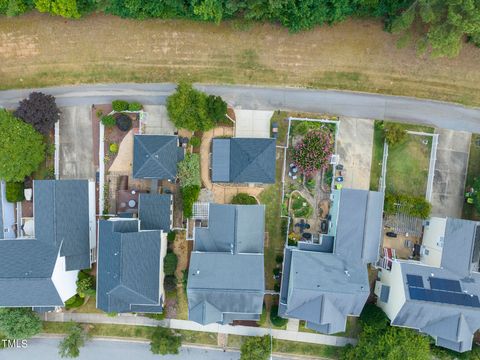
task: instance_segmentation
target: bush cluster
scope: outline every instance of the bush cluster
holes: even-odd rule
[[[6,185],[6,200],[9,202],[13,203],[22,201],[25,199],[24,194],[24,183],[22,182],[7,182]]]
[[[248,194],[244,193],[239,193],[232,198],[231,204],[246,205],[254,205],[258,204],[257,200],[252,196]]]
[[[193,214],[193,205],[197,200],[200,193],[200,186],[196,185],[191,185],[193,186],[188,186],[181,189],[183,205],[183,214],[185,218],[190,218]]]
[[[129,104],[127,101],[123,100],[116,100],[112,101],[112,107],[114,111],[118,112],[127,111],[129,108]]]
[[[115,126],[116,122],[116,120],[114,116],[112,115],[105,115],[101,117],[101,123],[106,127],[111,127]]]

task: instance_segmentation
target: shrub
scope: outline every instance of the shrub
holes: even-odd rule
[[[279,292],[281,288],[280,284],[279,283],[275,283],[274,286],[274,290],[275,292]]]
[[[186,154],[185,158],[177,164],[178,176],[180,182],[180,186],[184,187],[196,186],[201,187],[200,162],[200,158],[198,154]]]
[[[112,115],[106,115],[101,117],[101,122],[104,126],[109,127],[111,127],[115,125],[116,123],[115,117]]]
[[[10,339],[24,339],[29,338],[39,333],[42,329],[42,325],[41,321],[35,312],[33,312],[31,308],[2,308],[0,311],[0,332]]]
[[[389,146],[392,146],[396,144],[400,143],[404,141],[407,135],[407,133],[405,130],[400,124],[396,123],[384,123],[383,132],[385,139],[385,140]]]
[[[132,126],[132,121],[130,117],[128,115],[124,114],[120,113],[122,114],[117,114],[115,115],[116,123],[117,126],[120,130],[125,132],[126,131],[130,130]]]
[[[129,104],[127,101],[121,100],[114,100],[112,103],[112,107],[114,111],[118,112],[127,111],[129,108]]]
[[[277,255],[275,259],[276,263],[279,264],[283,263],[283,255]]]
[[[280,269],[278,268],[274,268],[273,270],[273,274],[276,276],[280,274]]]
[[[256,198],[245,193],[239,193],[233,197],[231,203],[231,204],[246,205],[254,205],[258,204],[257,200],[255,199]]]
[[[227,103],[219,96],[209,95],[206,100],[207,112],[208,117],[216,123],[220,123],[226,120],[227,107]]]
[[[176,237],[176,232],[174,231],[170,231],[167,235],[167,241],[171,243],[172,242],[174,242]]]
[[[44,94],[40,92],[31,92],[29,97],[21,101],[18,108],[14,113],[14,116],[33,126],[39,132],[46,135],[53,129],[55,124],[60,118],[60,111],[57,106],[53,96]]]
[[[183,205],[183,213],[186,218],[190,218],[193,214],[193,206],[194,202],[196,202],[200,193],[200,186],[194,185],[190,186],[188,186],[181,189]]]
[[[174,332],[170,328],[157,327],[152,334],[151,339],[150,347],[153,354],[159,354],[163,355],[170,354],[178,354],[181,343],[181,336],[176,336]]]
[[[98,109],[96,112],[96,116],[99,118],[101,118],[103,114],[103,110],[102,109]]]
[[[196,138],[195,136],[191,138],[189,142],[191,146],[195,147],[199,147],[201,144],[201,139],[197,137]]]
[[[141,104],[137,102],[133,102],[128,105],[128,110],[131,111],[138,111],[142,110],[143,107],[142,104]]]
[[[164,259],[164,272],[166,276],[170,276],[174,275],[177,266],[178,260],[177,256],[175,253],[171,252],[167,253]]]
[[[15,117],[7,110],[0,109],[0,171],[0,178],[8,182],[14,181],[24,181],[25,177],[30,175],[39,168],[40,164],[45,160],[45,148],[44,137],[30,125]]]
[[[77,308],[83,305],[85,300],[84,297],[82,297],[77,294],[65,301],[65,307],[67,310],[70,309]]]
[[[94,296],[96,293],[96,286],[94,277],[90,275],[90,276],[84,277],[83,275],[81,279],[79,275],[77,282],[76,280],[76,282],[78,295],[83,298],[86,296]]]
[[[25,199],[24,194],[24,183],[22,182],[7,182],[6,185],[6,200],[9,202],[13,203],[22,201]]]
[[[273,305],[271,306],[270,315],[270,320],[273,326],[274,325],[276,327],[282,327],[286,325],[288,321],[288,320],[278,316],[278,305]]]
[[[118,153],[119,147],[120,146],[116,143],[111,143],[109,146],[109,151],[114,154]]]
[[[291,151],[293,163],[298,167],[299,171],[307,176],[319,170],[324,169],[329,165],[330,158],[334,149],[334,138],[332,133],[325,128],[309,132]]]
[[[427,219],[429,217],[431,210],[431,205],[425,198],[421,197],[416,197],[404,194],[400,194],[386,193],[385,197],[385,201],[384,208],[386,214],[394,214],[398,211],[407,215],[423,219]]]
[[[167,275],[169,276],[165,276],[164,283],[164,287],[165,291],[171,291],[175,290],[177,285],[175,276],[173,275]]]
[[[110,317],[114,317],[118,316],[118,313],[116,312],[111,312],[107,313],[107,316]]]

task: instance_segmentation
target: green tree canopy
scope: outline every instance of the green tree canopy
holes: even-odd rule
[[[403,142],[406,138],[407,134],[406,130],[403,128],[401,124],[396,123],[386,122],[385,124],[384,122],[383,133],[386,141],[388,145],[392,146],[399,143]]]
[[[362,331],[359,336],[357,346],[345,348],[342,356],[343,360],[375,360],[379,359],[390,360],[402,360],[406,359],[425,360],[431,359],[430,350],[430,341],[428,337],[410,329],[389,326],[387,318],[381,309],[372,304],[367,304],[362,313],[360,320],[362,327]]]
[[[430,46],[433,56],[443,56],[454,57],[458,55],[461,49],[465,35],[470,37],[474,40],[480,36],[480,1],[476,0],[416,0],[412,4],[399,18],[394,21],[392,29],[395,32],[409,32],[416,20],[422,23],[426,29],[423,37],[418,43],[421,53]]]
[[[219,96],[209,95],[207,98],[207,111],[208,117],[216,123],[220,123],[226,120],[227,107],[227,103]]]
[[[41,319],[29,308],[2,308],[0,311],[0,333],[3,333],[7,338],[14,339],[24,339],[29,338],[39,333],[42,329]]]
[[[170,328],[157,327],[154,331],[152,335],[150,344],[152,353],[164,355],[169,354],[178,354],[181,343],[181,337],[176,335]]]
[[[262,337],[247,337],[243,343],[241,347],[241,355],[240,360],[265,360],[269,359],[270,354],[271,350],[271,339],[269,335],[266,335]]]
[[[0,110],[0,140],[0,178],[9,181],[23,181],[25,177],[31,175],[39,166],[41,162],[45,160],[45,146],[43,136],[39,133],[30,125],[25,123],[21,120],[14,117],[13,114],[5,110]]]
[[[59,344],[59,356],[63,358],[77,358],[80,354],[80,348],[84,346],[89,337],[87,333],[83,329],[79,323],[70,322],[68,330],[68,334]]]
[[[214,127],[214,122],[208,118],[207,109],[207,95],[193,88],[192,84],[185,82],[180,82],[177,87],[175,93],[168,97],[167,102],[167,110],[170,118],[176,127],[194,131],[198,130],[205,131]]]

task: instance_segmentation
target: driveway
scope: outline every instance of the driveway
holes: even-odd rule
[[[91,112],[91,106],[74,106],[72,107],[65,107],[61,108],[62,115],[59,124],[60,143],[59,150],[59,175],[60,179],[95,179],[94,156],[99,156],[93,152],[93,142]]]
[[[436,131],[439,135],[437,153],[433,183],[432,200],[432,216],[444,216],[460,218],[464,201],[464,194],[470,144],[471,134],[466,132],[462,132],[443,129],[437,129]]]
[[[144,109],[147,114],[145,124],[145,134],[169,135],[173,135],[175,131],[175,127],[168,117],[166,106],[160,105],[144,105]]]
[[[270,120],[273,115],[273,111],[247,110],[235,109],[235,137],[248,138],[270,138]]]
[[[341,117],[337,139],[337,152],[340,156],[340,163],[344,165],[345,172],[344,181],[344,187],[348,188],[369,190],[370,184],[370,178],[372,154],[374,122],[371,120],[343,117]]]

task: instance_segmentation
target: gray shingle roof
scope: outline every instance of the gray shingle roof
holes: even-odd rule
[[[66,270],[79,270],[90,267],[89,230],[88,195],[88,182],[79,180],[46,180],[34,182],[34,205],[35,239],[28,239],[4,240],[0,241],[0,306],[35,306],[39,307],[62,306],[63,303],[51,279],[58,255],[65,257]]]
[[[139,199],[139,212],[138,216],[140,221],[141,230],[162,230],[167,233],[171,230],[172,222],[171,215],[172,217],[172,203],[173,199],[172,195],[162,194],[140,194]]]
[[[343,189],[334,193],[335,202],[331,213],[334,231],[333,248],[329,244],[331,237],[326,237],[327,243],[323,246],[309,246],[287,247],[285,251],[280,299],[279,314],[284,317],[306,320],[308,328],[330,334],[345,330],[347,315],[359,316],[370,293],[367,268],[366,264],[377,260],[382,228],[383,200],[383,193],[360,190]]]
[[[157,310],[154,312],[161,312],[161,288],[160,283],[161,251],[161,231],[138,231],[138,220],[100,220],[99,226],[98,264],[97,277],[97,307],[107,312],[123,312]]]
[[[135,135],[134,140],[133,176],[139,179],[143,178],[166,179],[175,180],[177,173],[177,162],[183,159],[183,148],[178,147],[178,136],[156,135]]]
[[[213,139],[212,152],[212,182],[251,183],[275,183],[276,150],[275,139],[260,139],[238,138],[230,139]]]
[[[229,323],[235,320],[258,320],[262,310],[264,291],[264,261],[263,250],[264,228],[264,205],[224,205],[210,204],[208,229],[202,228],[196,228],[194,250],[191,254],[188,279],[187,292],[189,307],[189,319],[202,324],[215,323]]]

